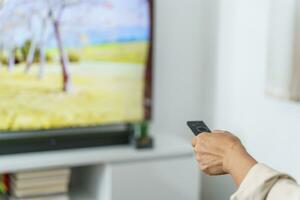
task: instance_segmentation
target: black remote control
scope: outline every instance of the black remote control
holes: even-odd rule
[[[187,124],[196,136],[200,134],[200,133],[207,132],[211,132],[211,131],[203,121],[188,121]]]

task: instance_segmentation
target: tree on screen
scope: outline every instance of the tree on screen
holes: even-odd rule
[[[41,10],[43,11],[38,13],[36,13],[39,21],[39,31],[37,34],[35,30],[36,29],[30,28],[31,32],[31,38],[28,42],[29,45],[27,54],[25,72],[28,73],[32,66],[34,61],[38,54],[39,67],[38,76],[40,79],[44,78],[45,74],[46,53],[46,47],[45,45],[48,35],[47,31],[49,28],[48,12],[43,12],[45,10]],[[29,19],[29,23],[30,25],[30,21]]]
[[[16,48],[19,44],[16,40],[16,33],[17,35],[19,31],[22,31],[22,26],[25,20],[25,17],[22,12],[15,12],[14,8],[12,6],[10,7],[4,11],[3,9],[0,14],[1,23],[1,27],[0,32],[2,37],[0,38],[2,39],[1,43],[2,51],[5,49],[7,53],[8,59],[7,57],[8,71],[12,71],[15,67],[16,57]]]
[[[30,42],[29,49],[26,59],[26,63],[25,72],[28,73],[33,63],[36,50],[37,44],[37,36],[36,31],[32,28],[32,24],[31,23],[32,19],[35,15],[34,14],[30,16],[28,22],[28,26],[31,33],[31,38]]]
[[[62,27],[62,17],[65,11],[70,7],[85,3],[86,4],[92,5],[96,5],[96,4],[105,6],[108,1],[94,0],[48,0],[49,14],[50,19],[52,23],[59,53],[61,66],[62,67],[63,87],[63,91],[66,92],[70,92],[72,89],[72,77],[71,72],[69,66],[69,59],[66,50],[65,51],[62,35],[61,29]],[[72,26],[76,26],[78,25],[76,21],[73,21]]]
[[[28,18],[30,15],[21,8],[17,3],[22,3],[21,0],[18,1],[14,0],[7,1],[3,1],[2,8],[0,11],[0,28],[1,42],[0,40],[1,51],[6,53],[5,59],[2,54],[1,62],[7,64],[9,72],[15,68],[15,64],[21,61],[20,55],[18,50],[20,49],[23,44],[23,40],[19,37],[21,32],[22,37],[26,38],[28,35],[27,24]]]
[[[54,35],[56,40],[59,53],[59,58],[61,65],[62,69],[63,85],[63,91],[66,92],[70,92],[72,89],[72,77],[71,72],[69,66],[69,61],[67,53],[64,47],[62,35],[61,30],[62,21],[62,16],[65,10],[72,6],[74,6],[83,2],[85,1],[83,0],[48,0],[48,2],[49,16],[53,26],[54,31]]]
[[[83,17],[88,14],[88,10],[100,6],[111,10],[114,6],[111,0],[27,0],[6,0],[3,4],[4,12],[0,11],[0,58],[2,58],[1,54],[4,52],[6,57],[5,62],[11,72],[15,68],[16,58],[21,52],[22,56],[22,61],[25,65],[24,73],[28,73],[31,69],[33,64],[39,62],[38,78],[42,79],[45,75],[46,57],[46,49],[50,43],[52,49],[52,41],[57,48],[57,50],[62,76],[62,91],[67,92],[72,91],[72,76],[69,62],[69,56],[67,52],[67,46],[64,39],[69,31],[77,33],[81,35],[90,28],[89,22],[89,18]],[[71,8],[77,6],[85,4],[83,13],[72,12]],[[71,11],[67,17],[63,16],[67,11]],[[79,8],[78,6],[75,10]]]
[[[28,26],[31,33],[31,39],[29,43],[29,49],[27,53],[26,62],[25,72],[28,73],[33,63],[36,50],[37,42],[36,33],[31,26],[32,26],[31,23],[31,19],[29,19]]]
[[[49,23],[49,11],[46,5],[46,1],[37,1],[32,0],[30,3],[28,0],[22,3],[27,4],[28,22],[28,29],[30,34],[29,40],[25,42],[25,47],[26,49],[24,53],[26,56],[26,62],[25,73],[28,73],[36,58],[38,53],[39,61],[39,69],[38,76],[41,80],[44,76],[45,72],[45,45],[48,35]]]
[[[46,54],[46,49],[45,44],[47,35],[46,35],[48,24],[48,22],[47,15],[43,17],[42,18],[42,30],[40,34],[40,40],[39,44],[40,54],[40,62],[39,75],[38,75],[41,80],[44,77],[45,73]]]

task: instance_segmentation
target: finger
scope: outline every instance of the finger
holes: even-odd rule
[[[200,150],[199,156],[201,156],[201,162],[205,162],[220,161],[221,163],[222,159],[222,156],[221,156],[214,154],[213,154],[209,152],[204,152]],[[199,153],[199,150],[198,151]]]
[[[212,133],[225,133],[227,131],[221,130],[213,130]]]
[[[192,142],[192,146],[195,147],[197,143],[197,137],[193,137]]]
[[[200,153],[201,149],[200,151],[201,148],[197,143],[196,146],[193,147],[194,151],[196,154]]]
[[[204,164],[200,163],[199,162],[199,166],[201,170],[201,171],[205,172],[208,168],[208,166]]]
[[[209,140],[210,142],[210,140],[213,136],[213,134],[211,133],[203,133],[203,135],[202,133],[200,137],[199,135],[199,144],[204,145],[206,145]]]
[[[203,165],[210,166],[218,166],[223,164],[218,157],[202,156],[197,156],[196,158],[200,160],[196,160],[199,162],[203,164]]]
[[[203,146],[205,146],[208,140],[211,136],[213,134],[209,133],[203,133],[197,136],[198,140],[198,145]]]
[[[223,171],[223,169],[219,166],[214,166],[212,167],[208,167],[207,169],[203,170],[204,173],[210,176],[214,176],[223,175],[227,174],[227,173]]]
[[[198,150],[197,151],[196,145],[193,149],[195,154],[197,154]]]
[[[202,159],[200,155],[197,154],[195,157],[197,161],[197,162],[201,163]]]
[[[203,171],[204,167],[204,165],[202,163],[198,162],[198,166],[201,171]]]

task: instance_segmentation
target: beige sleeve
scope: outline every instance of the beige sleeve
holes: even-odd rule
[[[288,175],[283,174],[268,167],[262,164],[256,164],[249,172],[244,180],[241,184],[237,192],[231,196],[230,200],[289,200],[300,200],[300,187],[293,178]]]

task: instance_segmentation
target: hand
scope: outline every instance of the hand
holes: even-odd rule
[[[194,150],[196,154],[196,158],[202,171],[209,175],[220,175],[229,173],[229,166],[225,165],[229,163],[225,161],[229,156],[231,150],[237,146],[240,147],[242,146],[239,139],[233,135],[228,132],[222,131],[215,131],[211,133],[202,133],[193,139],[192,143]]]
[[[192,145],[193,145],[197,160],[199,164],[202,171],[208,175],[219,175],[228,174],[228,173],[232,175],[237,185],[239,185],[247,174],[248,172],[257,162],[249,155],[239,139],[231,133],[224,131],[214,131],[211,133],[202,133],[197,136],[193,138]]]

